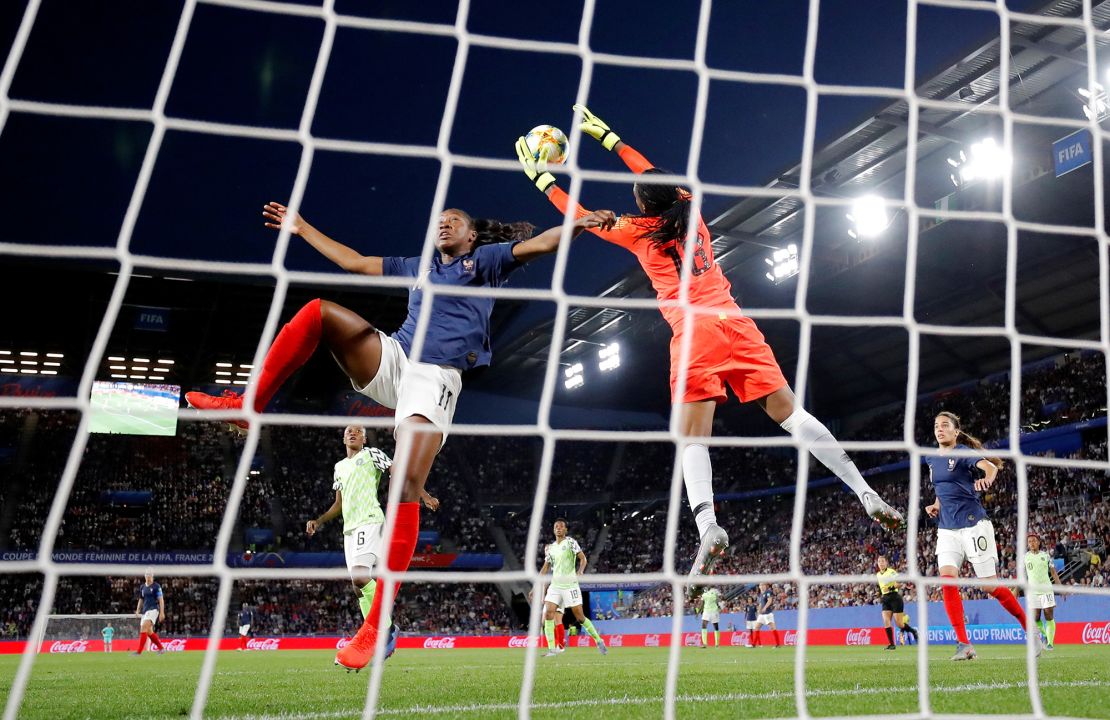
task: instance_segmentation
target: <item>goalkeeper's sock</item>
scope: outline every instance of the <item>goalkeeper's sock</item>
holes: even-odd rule
[[[544,632],[549,650],[554,651],[556,647],[555,634],[555,620],[544,620]]]
[[[701,631],[701,639],[703,647],[708,645],[708,631],[704,627]]]
[[[1054,645],[1054,641],[1056,630],[1056,621],[1053,619],[1047,621],[1046,625],[1047,631],[1046,636],[1048,645]]]
[[[403,502],[398,504],[393,531],[387,550],[387,567],[394,572],[403,572],[409,568],[419,533],[419,502]],[[386,598],[387,592],[375,592],[369,612],[364,621],[364,626],[368,624],[375,629],[389,625],[389,615],[382,612],[383,606],[391,610],[394,597],[400,588],[400,582],[394,585],[392,597]]]
[[[163,646],[157,633],[152,631],[149,636],[154,647],[159,650],[163,649]]]
[[[856,466],[823,423],[802,408],[798,406],[794,411],[780,426],[787,432],[793,434],[797,432],[801,449],[807,450],[847,485],[861,500],[864,493],[873,491]],[[819,441],[824,447],[811,447]]]
[[[964,644],[970,644],[964,621],[964,614],[962,600],[960,595],[959,588],[953,585],[945,585],[942,589],[945,611],[954,630],[958,641]]]
[[[781,645],[780,634],[778,630],[774,628],[773,633],[775,642],[775,646],[778,647]]]
[[[888,645],[895,645],[894,639],[893,628],[889,626],[884,628],[888,641]]]
[[[720,633],[719,629],[714,631],[715,645],[720,648]]]
[[[302,366],[315,351],[322,333],[322,312],[320,299],[314,299],[300,309],[296,314],[282,329],[267,352],[257,381],[254,409],[258,412],[262,412],[274,394],[295,370]]]
[[[555,624],[555,641],[557,646],[561,648],[565,647],[565,627],[561,620]]]
[[[702,444],[691,444],[684,447],[682,459],[683,475],[688,501],[693,512],[699,533],[699,537],[703,536],[709,527],[717,524],[713,504],[712,471],[710,458],[707,447]]]
[[[589,618],[585,618],[581,624],[587,632],[594,640],[599,645],[603,645],[604,641]]]
[[[1027,627],[1027,619],[1023,609],[1010,589],[1003,586],[994,589],[991,594],[1003,607],[1003,608],[1013,616],[1023,628]]]

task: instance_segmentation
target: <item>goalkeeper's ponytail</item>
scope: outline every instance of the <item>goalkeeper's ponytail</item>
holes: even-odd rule
[[[643,225],[650,228],[643,237],[658,245],[673,242],[685,242],[689,231],[690,215],[690,194],[687,190],[668,183],[652,183],[640,181],[636,183],[634,191],[643,209],[643,214],[633,217],[652,221]],[[650,168],[642,174],[672,174],[657,168]]]

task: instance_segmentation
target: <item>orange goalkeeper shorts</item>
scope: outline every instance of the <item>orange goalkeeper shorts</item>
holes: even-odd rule
[[[719,403],[726,401],[726,383],[743,403],[767,396],[788,384],[775,358],[772,350],[752,319],[742,316],[730,315],[726,316],[704,316],[693,321],[691,344],[684,391],[681,398],[677,396],[683,333],[676,334],[670,343],[671,366],[670,382],[673,402],[693,402],[713,400]]]

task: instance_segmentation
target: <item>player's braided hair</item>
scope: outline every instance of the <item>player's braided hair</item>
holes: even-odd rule
[[[985,450],[983,443],[978,438],[967,433],[961,429],[961,421],[959,416],[949,411],[942,411],[937,414],[937,417],[945,417],[951,420],[957,432],[957,439],[962,441],[967,445],[978,450]],[[998,457],[986,457],[986,459],[1001,470],[1003,466],[1003,460]]]
[[[477,235],[474,245],[475,247],[485,244],[524,240],[532,238],[536,225],[526,222],[520,222],[504,223],[498,220],[482,218],[475,219],[463,210],[455,209],[449,209],[444,211],[455,213],[464,218]]]
[[[669,183],[655,183],[640,181],[634,186],[634,193],[643,205],[644,211],[642,215],[632,216],[651,229],[642,236],[659,246],[673,241],[684,242],[688,234],[690,214],[690,194],[685,188],[681,188]],[[657,168],[650,168],[642,174],[672,174],[667,171]]]

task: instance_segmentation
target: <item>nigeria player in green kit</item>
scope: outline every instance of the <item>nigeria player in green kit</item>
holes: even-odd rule
[[[1062,584],[1051,557],[1042,549],[1039,536],[1031,532],[1027,539],[1027,550],[1025,560],[1027,576],[1031,585],[1026,596],[1029,607],[1033,609],[1034,618],[1038,627],[1046,640],[1046,649],[1053,650],[1056,627],[1054,612],[1056,604],[1052,584],[1058,585]]]
[[[361,426],[352,425],[345,428],[343,435],[346,457],[334,464],[334,481],[335,499],[330,508],[317,518],[306,522],[306,532],[311,537],[325,523],[342,514],[345,558],[363,618],[369,615],[377,585],[371,576],[372,570],[382,556],[384,514],[378,499],[379,483],[392,462],[388,455],[379,449],[366,447],[366,432]],[[438,509],[439,501],[422,490],[421,499],[425,506],[433,511]],[[390,626],[386,657],[390,656],[395,646],[396,628],[387,620]]]
[[[701,648],[708,648],[708,637],[707,624],[713,624],[715,645],[720,648],[720,594],[718,588],[712,587],[704,590],[695,607],[700,607],[702,615],[701,634]]]
[[[552,572],[551,584],[545,595],[545,616],[544,629],[549,649],[543,657],[551,657],[563,652],[556,647],[555,636],[555,622],[559,607],[570,609],[577,621],[595,641],[599,650],[603,655],[607,653],[607,647],[591,621],[584,613],[582,607],[582,596],[577,577],[584,572],[588,560],[576,540],[567,536],[567,524],[565,519],[559,518],[554,524],[555,541],[545,548],[545,561],[540,571],[541,575]]]

